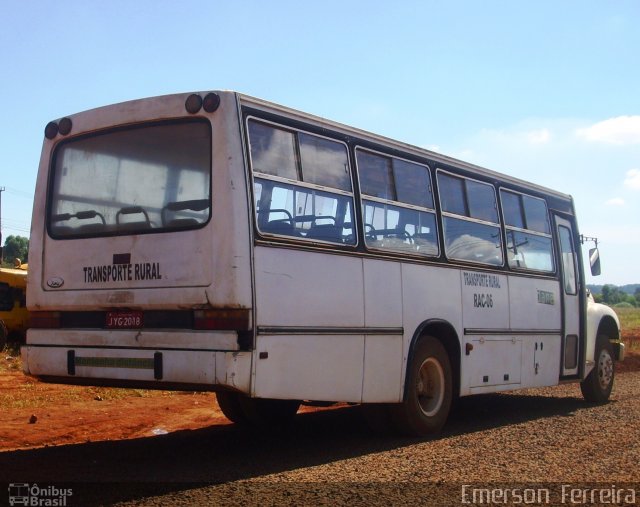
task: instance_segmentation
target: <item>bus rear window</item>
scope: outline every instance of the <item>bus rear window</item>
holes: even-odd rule
[[[145,233],[194,228],[207,223],[210,217],[210,200],[211,133],[209,122],[191,119],[187,121],[138,126],[74,139],[60,145],[54,153],[49,204],[48,229],[51,236],[60,239],[78,237]]]

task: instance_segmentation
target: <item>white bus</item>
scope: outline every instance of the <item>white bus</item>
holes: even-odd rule
[[[612,389],[615,361],[624,358],[617,317],[608,307],[595,304],[586,291],[578,229],[571,196],[425,150],[238,93],[223,91],[163,96],[108,106],[52,121],[46,127],[35,198],[29,257],[28,306],[32,314],[23,359],[25,372],[46,381],[128,387],[215,391],[224,414],[235,423],[281,423],[294,415],[302,402],[342,402],[366,404],[375,421],[385,420],[406,433],[421,435],[436,432],[445,424],[454,397],[579,381],[586,400],[606,402]]]

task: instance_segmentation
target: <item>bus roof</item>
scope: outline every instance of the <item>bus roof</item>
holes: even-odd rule
[[[496,178],[511,184],[540,192],[572,203],[573,199],[570,195],[524,180],[432,151],[340,123],[251,96],[236,92],[242,105],[258,108],[276,114],[284,115],[299,121],[312,122],[320,126],[327,126],[343,134],[356,136],[366,140],[388,146],[408,153],[479,174],[488,178]]]
[[[320,128],[329,128],[343,135],[358,137],[365,141],[386,146],[411,155],[428,159],[432,161],[474,173],[489,179],[496,179],[512,185],[540,193],[564,201],[563,208],[569,208],[573,210],[573,200],[571,195],[561,192],[524,180],[445,155],[354,127],[262,99],[231,90],[208,90],[223,94],[231,94],[237,97],[241,106],[253,107],[274,115],[285,116],[295,121],[310,123]],[[143,98],[104,106],[66,116],[71,118],[78,119],[89,113],[101,112],[103,121],[110,117],[104,113],[115,108],[126,106],[129,113],[146,103],[154,102],[160,112],[162,99],[174,99],[183,98],[192,93],[208,93],[202,91],[198,91]],[[112,122],[117,117],[111,117]]]

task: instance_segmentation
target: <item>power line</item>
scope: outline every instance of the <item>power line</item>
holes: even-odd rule
[[[30,226],[30,221],[20,220],[19,219],[7,218],[4,217],[0,219],[0,224],[4,227],[9,227],[16,226],[25,227]]]
[[[28,229],[16,227],[5,227],[5,232],[6,230],[17,231],[23,233],[29,234],[30,232],[30,230]]]
[[[0,225],[3,229],[11,229],[17,231],[27,231],[32,227],[28,224],[23,223],[17,224],[13,224],[9,223],[5,220],[4,219]]]
[[[33,194],[22,190],[10,187],[2,187],[7,193],[30,199],[33,197]]]

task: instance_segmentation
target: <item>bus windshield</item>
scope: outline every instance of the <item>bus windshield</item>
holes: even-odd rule
[[[211,130],[208,121],[190,120],[132,127],[82,137],[59,145],[54,154],[48,225],[50,235],[57,239],[93,236],[133,234],[200,227],[210,219]]]

